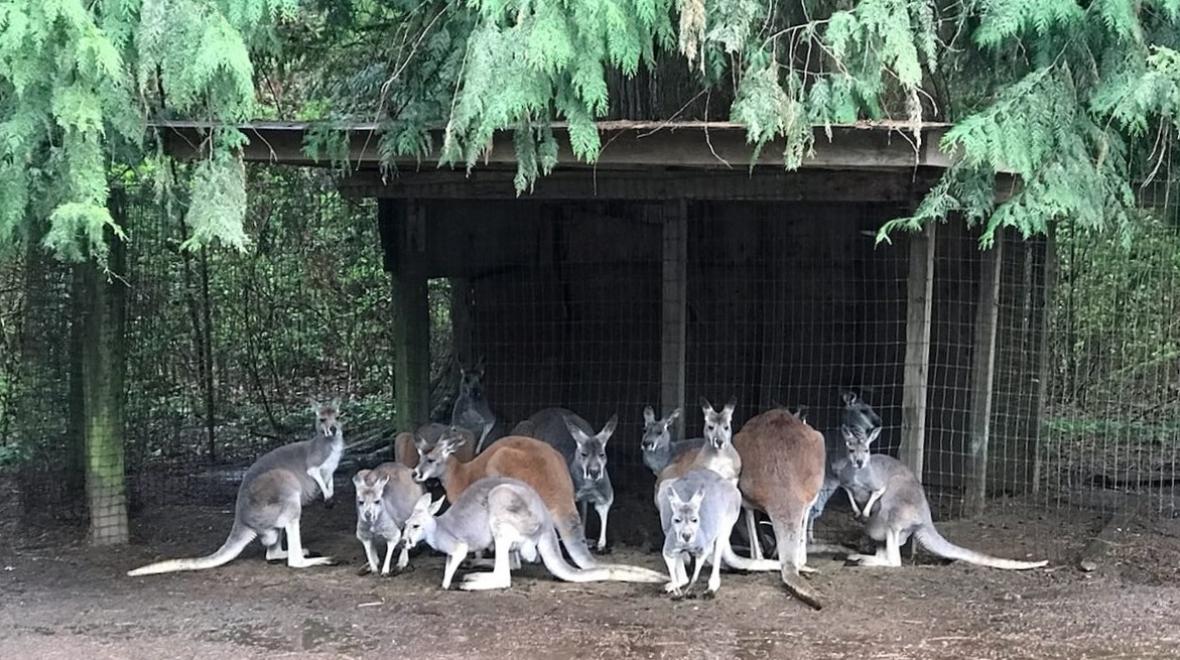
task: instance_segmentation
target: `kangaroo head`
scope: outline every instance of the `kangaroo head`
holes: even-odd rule
[[[460,376],[459,391],[461,396],[466,396],[474,398],[478,398],[482,392],[481,382],[485,372],[484,359],[481,355],[474,365],[468,368],[460,364]]]
[[[867,431],[882,426],[881,419],[869,404],[852,391],[843,391],[841,395],[844,406],[841,412],[841,423],[851,428],[858,428]]]
[[[415,442],[419,457],[419,461],[413,472],[413,478],[418,482],[424,482],[432,478],[440,478],[445,470],[448,458],[456,452],[458,448],[466,442],[466,438],[452,426],[442,433],[433,447],[427,449],[426,442]]]
[[[389,479],[388,475],[384,475],[374,480],[372,470],[361,470],[354,476],[353,481],[356,490],[357,500],[357,511],[358,519],[371,523],[377,521],[382,511],[382,498],[384,489]]]
[[[445,500],[445,496],[441,497],[436,501],[432,501],[432,496],[427,492],[416,501],[411,513],[404,524],[403,535],[403,542],[407,548],[413,548],[424,539],[425,539],[437,523],[434,517],[441,508]]]
[[[673,535],[682,544],[692,544],[696,538],[700,528],[700,506],[705,493],[701,490],[696,491],[687,501],[681,499],[674,485],[670,489],[669,502],[671,506],[671,517],[669,533]]]
[[[600,432],[593,436],[588,435],[568,417],[563,418],[568,430],[575,441],[577,446],[574,458],[575,469],[579,470],[586,481],[595,482],[606,477],[606,458],[605,446],[617,426],[617,415],[613,415]]]
[[[655,451],[671,443],[670,427],[682,412],[681,408],[676,408],[665,418],[657,420],[653,409],[649,406],[644,408],[644,431],[641,442],[641,449],[645,452]]]
[[[339,399],[334,399],[329,403],[321,403],[313,399],[311,405],[316,417],[315,429],[317,435],[329,438],[335,437],[342,429],[339,420]]]
[[[870,462],[870,447],[880,434],[881,427],[876,427],[867,433],[860,428],[841,425],[841,432],[845,441],[849,458],[857,469],[862,469]]]
[[[732,440],[732,430],[731,425],[732,415],[736,406],[736,399],[732,397],[721,411],[715,410],[712,405],[705,397],[701,397],[700,403],[704,417],[704,437],[715,449],[720,449]]]

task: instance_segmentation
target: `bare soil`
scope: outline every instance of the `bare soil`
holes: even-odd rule
[[[509,592],[473,593],[440,590],[442,558],[418,553],[409,572],[393,577],[357,576],[363,553],[352,535],[354,520],[347,492],[333,509],[314,503],[305,515],[304,538],[309,548],[342,560],[339,566],[298,570],[266,563],[256,544],[230,565],[208,571],[131,579],[124,571],[157,558],[205,554],[221,544],[232,520],[228,507],[159,506],[136,518],[132,546],[94,550],[77,539],[77,531],[9,524],[0,527],[0,658],[239,658],[243,657],[580,658],[1180,658],[1180,525],[1170,522],[1143,524],[1124,531],[1097,571],[1085,574],[1074,566],[1077,555],[1102,525],[1102,519],[1082,514],[1057,516],[1009,502],[984,519],[940,524],[947,537],[984,551],[1011,557],[1046,557],[1056,562],[1047,570],[1018,573],[941,563],[921,555],[901,569],[861,569],[831,558],[812,558],[820,572],[811,582],[824,598],[825,609],[816,612],[791,599],[772,574],[725,574],[717,599],[671,601],[658,585],[559,583],[535,565],[516,573]],[[619,546],[610,558],[662,569],[660,557],[645,548]],[[821,534],[844,538],[853,533],[847,526],[821,528]]]

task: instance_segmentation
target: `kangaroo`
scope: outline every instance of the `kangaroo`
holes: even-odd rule
[[[503,477],[484,477],[468,487],[444,515],[435,517],[445,498],[432,503],[428,493],[418,500],[406,525],[405,542],[409,547],[423,541],[435,549],[448,555],[442,583],[443,589],[449,589],[456,569],[469,551],[495,548],[494,571],[468,574],[460,584],[460,590],[505,589],[511,587],[510,552],[517,549],[528,562],[540,559],[549,572],[559,579],[571,582],[607,581],[660,582],[664,578],[652,570],[649,575],[638,574],[629,569],[605,567],[582,569],[569,566],[562,556],[554,522],[545,504],[534,489],[520,480]]]
[[[822,514],[830,497],[840,487],[839,472],[846,467],[848,460],[843,433],[840,429],[824,433],[827,458],[824,482],[816,502],[809,513],[807,534],[809,543],[814,543],[814,523]],[[845,427],[868,434],[875,430],[874,439],[879,432],[883,422],[870,405],[851,391],[844,391],[841,395],[844,406],[841,412],[841,428]]]
[[[958,560],[986,567],[1010,570],[1025,570],[1046,566],[1048,561],[1022,561],[992,557],[951,543],[936,530],[923,488],[909,468],[902,462],[885,454],[869,454],[870,437],[846,427],[848,440],[847,453],[850,462],[841,473],[841,484],[849,491],[850,499],[864,499],[864,493],[869,493],[868,502],[862,509],[868,519],[866,530],[871,539],[883,544],[874,555],[851,554],[848,558],[862,566],[901,567],[901,547],[912,535],[918,544],[932,553],[945,559]]]
[[[671,439],[670,427],[683,411],[678,407],[665,418],[657,419],[654,410],[649,406],[644,408],[644,432],[641,443],[644,464],[657,476],[672,460],[688,451],[699,449],[705,442],[704,437],[681,440],[674,443]]]
[[[711,469],[723,477],[732,481],[736,484],[742,467],[741,457],[732,444],[732,415],[736,405],[736,399],[731,399],[721,411],[717,411],[706,398],[701,397],[700,402],[704,418],[704,441],[697,451],[687,450],[668,464],[658,475],[657,484],[672,478],[678,478],[695,468]]]
[[[378,574],[377,557],[374,546],[374,539],[381,538],[386,541],[386,553],[380,574],[386,576],[390,574],[390,564],[394,549],[400,543],[403,525],[412,511],[414,505],[425,491],[413,478],[411,469],[401,464],[391,462],[382,464],[371,470],[361,470],[353,478],[357,496],[357,520],[356,535],[364,548],[368,563],[367,568],[369,573]],[[396,566],[399,572],[408,565],[408,548],[403,547]]]
[[[497,476],[518,479],[534,489],[545,504],[569,556],[579,568],[587,569],[603,567],[622,571],[640,581],[646,581],[655,571],[628,566],[596,564],[586,544],[575,502],[572,479],[560,453],[544,442],[524,436],[508,436],[497,441],[469,462],[460,464],[454,453],[465,439],[449,430],[433,448],[421,455],[413,477],[420,483],[432,478],[440,479],[449,501],[455,503],[470,486],[484,477]]]
[[[712,563],[712,573],[708,581],[705,597],[712,597],[720,587],[720,569],[723,562],[733,567],[745,570],[778,570],[778,562],[766,560],[754,561],[738,558],[729,545],[729,537],[741,513],[741,496],[736,486],[729,480],[709,469],[697,468],[677,479],[663,482],[657,497],[664,537],[663,555],[670,576],[664,589],[676,599],[685,595],[684,588],[691,589],[696,582],[705,563]],[[686,554],[694,559],[694,572],[691,582],[687,577],[685,566]]]
[[[286,559],[289,567],[300,568],[332,564],[331,557],[309,558],[302,545],[299,524],[302,506],[314,499],[318,488],[327,502],[333,495],[333,474],[343,453],[343,431],[338,419],[338,404],[334,402],[328,405],[316,405],[316,431],[311,439],[282,446],[262,455],[249,469],[244,476],[237,495],[234,523],[226,541],[216,552],[203,557],[161,561],[129,571],[129,577],[188,570],[202,570],[220,566],[236,558],[254,538],[258,537],[266,548],[266,560]],[[286,535],[288,549],[283,551],[280,536],[283,531]]]
[[[402,432],[395,435],[394,446],[395,461],[413,469],[418,463],[420,449],[424,452],[435,446],[439,438],[448,428],[453,428],[440,423],[429,423],[421,426],[414,432]],[[455,428],[454,432],[462,435],[468,440],[458,448],[456,455],[461,462],[469,461],[475,456],[476,437],[466,428]]]
[[[817,497],[824,478],[825,464],[824,437],[787,410],[776,408],[762,413],[749,420],[733,438],[733,444],[742,457],[743,466],[738,485],[747,507],[759,509],[768,515],[774,532],[782,581],[789,591],[811,607],[819,610],[822,606],[817,596],[799,580],[800,573],[810,571],[806,565],[807,549],[805,528],[808,514]]]
[[[459,391],[452,409],[451,425],[469,430],[477,440],[471,447],[471,451],[478,453],[495,439],[493,435],[497,425],[497,419],[483,393],[482,380],[485,373],[484,361],[482,355],[477,361],[476,365],[469,369],[460,364],[460,374]]]
[[[595,550],[604,554],[607,550],[606,530],[609,512],[614,500],[614,493],[608,472],[605,448],[617,425],[617,416],[613,416],[597,435],[587,421],[569,410],[558,408],[547,408],[536,413],[517,426],[518,430],[552,446],[560,452],[566,461],[575,489],[575,501],[580,504],[583,525],[588,523],[588,506],[592,504],[600,519],[599,534]]]

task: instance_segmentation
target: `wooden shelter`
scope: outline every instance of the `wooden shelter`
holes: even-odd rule
[[[426,160],[380,169],[376,125],[349,125],[349,175],[339,185],[346,196],[377,199],[377,225],[393,287],[397,411],[405,428],[427,419],[430,333],[428,280],[447,277],[451,281],[453,337],[459,355],[486,356],[488,397],[501,417],[512,422],[551,404],[570,407],[598,426],[616,412],[622,421],[613,444],[615,466],[637,465],[643,405],[686,408],[688,429],[697,429],[696,400],[704,394],[715,401],[738,396],[738,422],[774,403],[809,406],[811,422],[822,429],[834,425],[840,387],[859,388],[886,420],[886,443],[931,484],[958,490],[973,510],[988,490],[1023,491],[1034,489],[1044,307],[1046,245],[1005,239],[984,253],[963,223],[949,223],[878,245],[875,234],[883,222],[911,211],[952,160],[938,145],[948,127],[926,124],[918,136],[890,122],[816,128],[815,151],[796,172],[783,169],[780,145],[768,145],[755,159],[743,127],[728,122],[601,122],[602,152],[591,167],[562,151],[557,169],[519,197],[514,190],[515,158],[510,135],[497,135],[480,164],[470,172]],[[247,161],[320,166],[302,150],[308,125],[271,122],[245,125]],[[170,154],[197,157],[208,126],[195,121],[160,123]],[[563,126],[557,126],[558,144],[568,145]]]

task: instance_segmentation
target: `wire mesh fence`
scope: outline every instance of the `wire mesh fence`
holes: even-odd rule
[[[878,245],[877,227],[900,210],[882,205],[689,202],[466,202],[432,200],[429,226],[432,418],[447,423],[461,360],[485,359],[485,393],[506,430],[546,406],[570,407],[598,428],[614,413],[621,421],[608,449],[615,489],[641,506],[649,503],[651,481],[639,449],[644,407],[685,406],[683,435],[700,434],[699,396],[719,403],[736,396],[738,423],[774,404],[803,410],[810,424],[827,433],[837,429],[842,390],[854,390],[877,410],[885,427],[877,450],[899,456],[906,439],[907,348],[916,283],[911,252],[922,245],[911,236]],[[179,250],[186,237],[182,200],[161,201],[147,187],[127,193],[127,264],[104,284],[125,289],[125,427],[117,430],[130,512],[171,504],[230,502],[249,461],[271,447],[302,437],[310,426],[309,398],[342,397],[355,465],[390,457],[395,377],[389,275],[385,272],[374,203],[345,200],[321,172],[252,167],[247,250]],[[1180,432],[1180,326],[1176,290],[1180,243],[1175,226],[1161,221],[1137,237],[1130,248],[1062,226],[1052,241],[1003,234],[999,254],[979,251],[977,234],[957,223],[937,227],[932,264],[922,479],[940,517],[970,514],[969,493],[981,480],[990,505],[1016,500],[1046,508],[1108,510],[1145,500],[1155,514],[1170,515],[1176,506],[1175,461]],[[14,496],[3,515],[34,523],[84,523],[96,472],[88,463],[85,364],[85,267],[60,264],[32,246],[6,260],[0,275],[0,408],[0,473]],[[986,451],[979,453],[981,307],[991,260],[998,257]],[[669,388],[669,346],[683,341],[681,389]],[[669,244],[669,216],[684,212],[684,261]],[[684,317],[670,326],[669,304]]]

